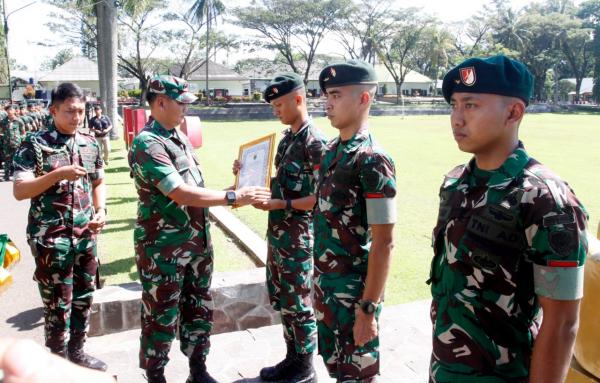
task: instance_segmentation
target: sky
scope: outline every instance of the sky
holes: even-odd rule
[[[61,12],[56,8],[39,0],[5,0],[9,28],[8,37],[9,57],[16,59],[17,63],[27,66],[28,70],[35,75],[42,63],[55,55],[60,49],[65,48],[64,39],[58,34],[53,33],[44,25],[51,20],[51,13]],[[402,7],[413,6],[422,7],[424,11],[435,16],[444,21],[454,21],[463,20],[474,14],[486,4],[489,0],[396,0],[397,5]],[[343,53],[336,41],[327,41],[321,46],[320,53]],[[509,0],[516,9],[535,1],[529,0]],[[249,4],[249,0],[226,1],[228,5],[234,3],[241,5]],[[232,66],[239,57],[232,56],[229,61]],[[53,47],[42,46],[38,43],[49,43],[56,45]],[[24,6],[24,9],[16,10]]]

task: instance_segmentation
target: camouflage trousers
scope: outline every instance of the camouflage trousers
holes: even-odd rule
[[[54,238],[47,238],[39,237],[28,240],[35,260],[36,266],[33,279],[37,281],[42,300],[45,325],[45,345],[54,351],[63,350],[69,340],[83,340],[87,332],[98,264],[96,253],[96,241],[92,238],[74,239],[66,237]]]
[[[317,319],[318,339],[318,350],[323,359],[330,376],[340,382],[372,382],[379,373],[379,338],[376,337],[361,347],[355,345],[353,334],[353,328],[355,320],[355,312],[364,287],[364,278],[358,275],[340,277],[336,273],[335,277],[322,274],[315,268],[315,299],[314,306]],[[381,310],[381,304],[375,314],[377,323]]]
[[[212,327],[213,304],[209,289],[213,270],[213,252],[211,247],[198,246],[194,247],[186,244],[185,251],[181,251],[181,246],[143,246],[140,240],[135,245],[137,266],[143,291],[142,296],[140,348],[140,368],[151,371],[166,367],[171,344],[178,332],[180,340],[180,349],[191,360],[205,360],[210,348],[209,338]]]
[[[309,246],[292,242],[290,246],[282,247],[274,247],[270,242],[266,267],[266,277],[270,303],[275,310],[280,312],[286,342],[294,342],[296,351],[301,354],[312,353],[316,347],[316,324],[311,302],[312,272],[313,268],[311,238],[305,235],[305,239]]]
[[[13,163],[13,157],[16,151],[16,148],[4,148],[4,159],[3,157],[4,162],[3,167],[4,165],[4,180],[8,180],[10,176],[12,176],[14,172]]]

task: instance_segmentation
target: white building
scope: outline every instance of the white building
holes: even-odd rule
[[[213,97],[236,96],[240,96],[244,95],[244,89],[249,80],[247,77],[242,76],[236,72],[218,63],[209,62],[209,70],[208,79],[210,91]],[[187,79],[190,84],[190,91],[197,93],[203,92],[206,86],[205,73],[205,65],[203,64],[195,71],[189,75]],[[171,73],[176,76],[179,76],[180,66],[171,68]]]
[[[75,57],[62,65],[43,75],[38,78],[38,83],[44,88],[49,91],[63,82],[69,82],[77,84],[83,90],[86,95],[99,96],[99,85],[98,64],[85,57]]]

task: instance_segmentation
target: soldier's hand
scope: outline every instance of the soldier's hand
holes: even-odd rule
[[[284,209],[285,209],[286,201],[279,199],[271,199],[263,203],[253,204],[253,207],[265,211]]]
[[[235,175],[237,175],[239,171],[242,167],[242,163],[238,160],[234,160],[232,167],[232,173]]]
[[[377,323],[374,314],[366,314],[361,310],[357,308],[355,318],[355,322],[353,328],[353,333],[355,345],[361,347],[376,337],[378,333],[377,327]]]
[[[97,234],[102,230],[106,223],[106,219],[105,210],[101,208],[98,212],[97,211],[90,222],[89,221],[88,227],[92,233]]]
[[[84,167],[74,164],[73,165],[61,167],[55,170],[58,173],[59,179],[65,179],[69,181],[74,181],[86,174],[86,170]]]
[[[269,189],[264,187],[244,187],[235,191],[236,195],[236,199],[235,206],[242,206],[250,204],[259,204],[267,202],[271,198],[271,193]]]

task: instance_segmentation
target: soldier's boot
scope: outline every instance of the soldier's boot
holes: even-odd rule
[[[103,371],[107,371],[107,364],[102,361],[87,354],[83,350],[83,345],[85,340],[84,336],[80,337],[73,337],[69,340],[68,347],[68,359],[72,362],[83,367]]]
[[[281,380],[286,376],[291,365],[293,364],[296,357],[295,345],[293,341],[286,341],[287,352],[285,358],[280,362],[273,366],[269,367],[262,368],[260,371],[260,378],[264,381],[273,382]]]
[[[147,370],[146,375],[148,383],[166,383],[166,379],[164,375],[164,368],[159,368],[161,369],[153,370]]]
[[[317,376],[313,366],[313,353],[308,353],[306,354],[297,354],[292,364],[287,371],[287,374],[283,378],[286,382],[295,383],[317,383]]]
[[[65,347],[55,349],[51,347],[50,352],[53,354],[61,357],[66,359],[67,357],[67,351]]]
[[[189,364],[190,368],[190,374],[185,383],[219,383],[208,373],[204,357],[201,358],[190,358]]]

